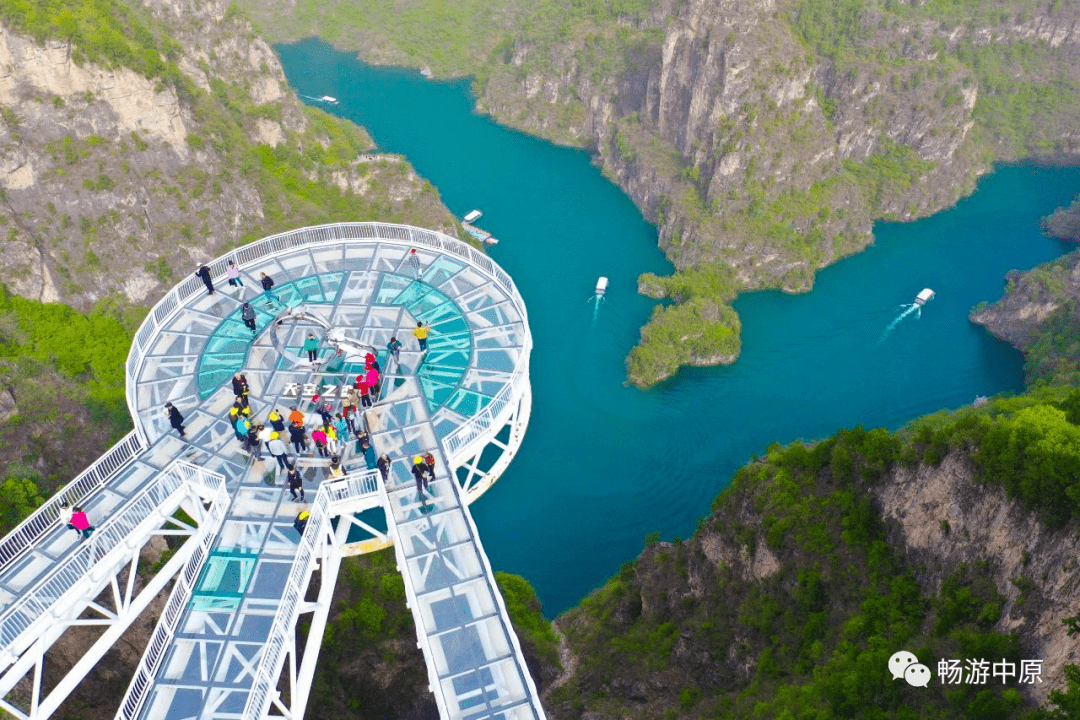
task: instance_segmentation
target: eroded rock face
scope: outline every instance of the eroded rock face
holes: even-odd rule
[[[984,27],[911,19],[868,7],[862,22],[866,31],[842,63],[817,54],[795,33],[792,5],[771,0],[687,0],[663,2],[642,21],[619,21],[637,39],[617,49],[604,74],[588,59],[598,51],[593,36],[539,49],[518,41],[501,66],[496,62],[481,89],[480,106],[501,121],[553,139],[596,149],[602,167],[660,227],[661,244],[679,268],[719,261],[734,267],[743,286],[779,285],[790,290],[808,289],[812,271],[868,244],[873,217],[915,218],[945,207],[973,188],[974,178],[989,168],[972,139],[976,104],[984,90],[972,72],[960,62],[942,62],[941,56],[970,41],[979,46],[1041,41],[1058,50],[1063,71],[1080,77],[1079,46],[1076,8],[1017,6],[1015,16],[1002,9],[999,25]],[[828,217],[792,217],[787,220],[816,250],[808,253],[724,222],[753,202],[748,189],[758,184],[766,203],[788,192],[824,192]],[[911,148],[911,179],[883,189],[842,179],[844,169],[873,156],[889,157],[895,147]],[[1068,123],[1059,123],[1051,130],[1065,152],[1077,150],[1078,132]]]
[[[61,301],[86,309],[102,297],[119,291],[135,304],[150,304],[199,263],[250,233],[268,232],[265,189],[256,173],[242,172],[232,146],[224,147],[210,114],[232,112],[205,102],[198,111],[191,98],[180,97],[172,86],[122,67],[106,68],[85,60],[79,63],[68,42],[48,41],[43,45],[0,26],[0,215],[5,250],[0,255],[0,279],[17,294],[45,301]],[[301,153],[304,143],[330,145],[330,139],[318,131],[299,137],[313,127],[286,82],[277,57],[246,20],[230,12],[227,0],[151,0],[146,7],[167,29],[181,51],[175,63],[197,88],[216,94],[224,87],[247,108],[237,114],[244,139],[276,148],[289,141]],[[333,178],[318,165],[307,178],[352,194],[373,192],[404,219],[455,234],[453,219],[412,170],[391,172],[384,182],[384,167],[357,161],[335,167]]]
[[[86,123],[90,132],[111,126],[124,133],[139,132],[147,138],[167,142],[182,159],[188,155],[185,140],[187,134],[176,93],[168,88],[155,89],[156,83],[126,68],[111,70],[88,64],[84,66],[77,65],[71,58],[71,47],[67,42],[49,41],[43,46],[11,32],[2,31],[0,38],[0,103],[28,110],[36,121],[58,122],[50,111],[59,103],[52,99],[52,108],[45,104],[25,105],[26,98],[40,95],[49,98],[58,98],[66,104],[79,95],[90,94],[100,102],[98,118],[72,118],[77,123]]]
[[[889,543],[901,549],[916,569],[919,582],[936,592],[944,580],[962,563],[987,562],[987,571],[1006,601],[996,631],[1018,633],[1027,658],[1044,660],[1044,684],[1023,685],[1036,701],[1044,702],[1050,688],[1062,686],[1062,668],[1067,664],[1080,662],[1080,640],[1069,638],[1061,619],[1075,615],[1080,605],[1080,535],[1075,525],[1058,530],[1047,530],[1035,515],[1007,496],[1000,486],[973,483],[973,470],[963,453],[952,453],[937,467],[920,467],[916,470],[897,469],[890,480],[872,489],[887,525]],[[1011,580],[1025,577],[1035,582],[1035,589],[1025,594],[1020,603],[1021,591]]]

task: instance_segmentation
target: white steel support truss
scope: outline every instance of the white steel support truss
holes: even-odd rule
[[[287,664],[288,672],[283,675],[288,684],[286,688],[279,688],[278,696],[274,698],[264,718],[286,718],[290,720],[302,720],[307,706],[318,657],[327,623],[342,559],[341,546],[347,537],[350,523],[340,522],[336,532],[327,521],[320,535],[326,539],[320,543],[322,550],[317,566],[310,567],[307,576],[308,587],[316,569],[320,570],[321,582],[318,596],[315,601],[305,601],[298,607],[297,620],[293,625],[294,631],[299,623],[299,618],[307,613],[311,614],[309,631],[302,652],[296,642],[295,631],[289,636],[291,643],[286,645]],[[283,701],[281,690],[288,690],[288,702]]]
[[[223,507],[212,513],[205,503],[228,504],[223,478],[182,463],[176,463],[168,472],[176,472],[177,468],[210,479],[209,483],[184,482],[153,514],[147,517],[121,542],[94,550],[98,559],[91,570],[82,577],[83,586],[70,588],[42,617],[47,622],[42,629],[30,628],[32,637],[22,644],[23,650],[0,674],[0,708],[20,720],[35,720],[49,717],[183,567],[199,544],[198,538],[216,534],[220,528]],[[77,626],[96,626],[106,629],[55,686],[43,693],[43,670],[49,650],[68,629]],[[187,540],[140,591],[135,590],[139,559],[144,546],[155,536],[187,536]],[[29,674],[31,683],[29,707],[16,705],[8,696],[16,685]],[[181,510],[196,522],[196,528],[174,516]],[[12,658],[14,648],[9,648],[5,658]]]
[[[490,434],[491,439],[478,447],[475,443],[465,448],[455,456],[448,455],[450,464],[462,490],[462,499],[465,504],[469,505],[490,488],[506,469],[522,444],[531,414],[531,389],[526,377],[524,389],[511,414],[495,433]],[[481,457],[489,447],[497,447],[500,453],[491,468],[486,471],[480,468]],[[501,441],[497,437],[506,426],[510,427],[509,437],[505,443]],[[460,467],[467,471],[465,478],[461,479],[457,472]]]

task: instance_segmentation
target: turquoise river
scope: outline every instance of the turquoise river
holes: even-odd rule
[[[370,67],[316,39],[277,48],[290,83],[299,94],[337,97],[341,104],[327,109],[368,129],[381,151],[403,154],[440,192],[446,205],[459,217],[475,207],[485,212],[478,224],[502,240],[490,253],[513,277],[527,303],[535,345],[531,365],[535,405],[525,442],[506,474],[471,508],[494,568],[523,575],[536,587],[549,617],[566,610],[639,553],[645,536],[659,529],[665,539],[689,536],[738,467],[774,442],[820,438],[851,426],[896,428],[922,414],[971,403],[975,397],[1023,388],[1022,355],[966,319],[973,305],[1002,297],[1006,271],[1029,268],[1065,253],[1070,247],[1040,234],[1039,219],[1080,192],[1080,168],[1005,166],[981,181],[975,194],[951,209],[914,223],[877,225],[875,246],[820,272],[812,293],[794,296],[772,291],[744,294],[734,304],[743,322],[743,353],[732,367],[685,369],[674,378],[645,392],[626,386],[624,361],[656,302],[636,294],[636,279],[642,272],[671,273],[672,267],[658,248],[656,232],[626,196],[591,164],[587,152],[559,147],[501,126],[475,112],[469,81],[432,82],[410,69]],[[908,317],[879,345],[882,330],[924,286],[938,293],[919,318]],[[610,287],[595,324],[588,300],[599,275],[610,277]]]

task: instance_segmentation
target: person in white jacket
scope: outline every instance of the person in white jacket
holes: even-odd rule
[[[67,503],[62,503],[60,510],[60,521],[61,525],[73,530],[77,535],[81,535],[80,531],[72,524],[73,510]]]
[[[267,444],[269,452],[274,456],[278,463],[279,467],[288,470],[292,469],[287,457],[287,448],[280,438],[280,434],[276,432],[271,432],[271,438]]]

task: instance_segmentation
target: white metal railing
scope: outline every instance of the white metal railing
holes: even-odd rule
[[[148,518],[158,513],[169,497],[189,483],[198,481],[193,475],[209,475],[201,469],[187,464],[181,466],[175,463],[141,491],[114,516],[100,524],[88,541],[83,542],[56,562],[43,577],[38,580],[26,591],[16,596],[0,615],[0,645],[8,651],[33,624],[47,614],[58,601],[72,589],[85,591],[86,579],[91,570],[114,549],[124,547],[132,532]],[[219,476],[222,492],[224,492],[224,479]]]
[[[400,537],[387,488],[384,483],[380,483],[380,492],[383,504],[386,509],[387,535],[394,549],[397,566],[403,577],[406,596],[406,606],[412,610],[419,646],[424,656],[430,690],[435,696],[441,719],[447,716],[443,711],[446,706],[446,701],[434,664],[430,638],[419,615],[420,606],[415,589],[407,576],[409,566]],[[457,487],[456,478],[450,477],[451,485]],[[460,493],[456,493],[457,503],[461,507]]]
[[[524,689],[528,693],[530,707],[535,718],[543,720],[545,716],[535,685],[525,663],[519,640],[509,619],[509,615],[489,561],[480,541],[478,531],[461,495],[461,490],[452,474],[447,478],[456,503],[441,509],[459,512],[465,522],[469,540],[473,545],[485,576],[485,580],[499,616],[499,623],[515,659]],[[399,572],[403,575],[407,605],[413,612],[419,646],[423,652],[428,673],[429,686],[434,696],[442,718],[454,716],[448,711],[449,701],[436,670],[436,655],[420,614],[421,605],[410,577],[410,566],[405,551],[407,544],[402,542],[386,488],[380,484],[383,502],[387,510],[388,535],[394,547]]]
[[[202,570],[203,565],[217,536],[228,509],[229,504],[223,476],[209,473],[196,467],[182,464],[194,470],[198,476],[196,482],[202,485],[209,494],[212,504],[199,528],[198,543],[179,575],[118,712],[117,717],[126,720],[137,718],[146,700],[161,661],[174,636]]]
[[[482,411],[473,416],[442,439],[443,447],[449,461],[453,462],[461,450],[494,429],[498,430],[505,423],[507,418],[521,398],[524,386],[527,382],[529,350],[528,344],[523,350],[509,382],[505,384]]]
[[[340,223],[299,229],[268,237],[237,249],[208,263],[213,280],[220,283],[225,276],[227,260],[233,260],[242,269],[284,251],[319,244],[337,244],[353,240],[367,240],[426,247],[448,252],[468,261],[477,269],[501,286],[507,293],[527,328],[527,314],[524,302],[510,277],[487,256],[464,242],[436,232],[409,226],[381,223]],[[205,291],[203,283],[197,277],[189,276],[158,302],[145,319],[137,332],[128,355],[126,385],[127,402],[140,438],[146,439],[146,432],[140,420],[136,401],[135,380],[147,351],[164,325],[194,296]],[[527,352],[518,363],[527,362]]]
[[[378,493],[379,479],[379,474],[377,470],[370,470],[366,470],[349,473],[341,479],[331,482],[322,484],[319,489],[319,493],[326,491],[331,506],[336,504],[374,496]]]
[[[70,505],[78,504],[104,485],[121,471],[145,449],[141,439],[132,431],[28,517],[0,541],[0,573],[7,569],[11,563],[30,550],[44,536],[54,528],[60,517],[61,505],[66,502]]]
[[[306,591],[308,576],[316,560],[317,552],[325,549],[326,542],[324,538],[330,525],[331,495],[342,489],[332,490],[330,485],[347,485],[355,479],[355,487],[366,488],[366,478],[372,473],[364,473],[334,483],[321,486],[311,507],[307,524],[289,574],[285,587],[254,675],[250,693],[242,717],[246,719],[257,720],[263,717],[272,692],[276,689],[285,655],[292,645],[299,613]],[[376,488],[382,484],[375,481]]]

